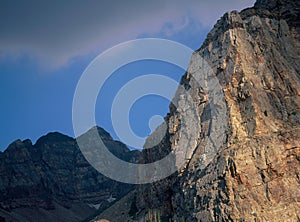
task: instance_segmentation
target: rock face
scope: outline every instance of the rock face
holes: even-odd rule
[[[80,150],[76,144],[76,140],[72,138],[59,133],[50,133],[40,138],[33,146],[30,140],[22,141],[18,140],[13,143],[2,153],[0,153],[0,216],[8,221],[81,221],[108,206],[111,197],[119,199],[133,189],[132,185],[124,184],[113,181],[97,172],[85,159]],[[136,151],[131,151],[123,144],[112,139],[109,134],[101,128],[97,129],[103,141],[113,154],[124,160],[129,161],[136,162],[140,153]],[[88,131],[85,135],[89,135]]]
[[[161,158],[171,151],[177,154],[178,144],[186,145],[185,162],[178,172],[168,178],[150,185],[143,185],[138,188],[139,193],[137,203],[142,218],[153,218],[153,212],[160,217],[180,221],[299,221],[300,215],[300,24],[300,1],[288,0],[258,0],[253,8],[248,8],[239,13],[235,11],[226,13],[216,24],[207,37],[202,47],[193,54],[189,68],[180,82],[186,92],[179,89],[170,108],[170,114],[166,117],[168,132],[163,141],[153,150],[144,150],[143,157],[147,163]],[[212,124],[215,115],[211,113],[212,105],[223,105],[225,101],[226,115],[224,129],[215,127],[225,134],[217,149],[213,150],[214,146],[207,146],[208,140],[213,133]],[[204,88],[198,84],[202,72],[197,71],[207,65],[211,68],[212,76],[218,79],[224,98],[218,102],[212,101]],[[180,111],[179,100],[191,104],[185,93],[192,95],[193,106],[187,106],[187,112]],[[200,62],[199,58],[204,59],[206,64]]]

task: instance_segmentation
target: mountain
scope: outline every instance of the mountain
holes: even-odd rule
[[[41,137],[37,141],[34,146],[30,140],[17,140],[10,145],[3,153],[0,153],[0,170],[1,174],[0,181],[0,218],[4,218],[8,221],[18,221],[22,222],[31,221],[81,221],[108,207],[112,198],[119,199],[135,187],[134,186],[113,181],[97,172],[85,159],[77,145],[75,139],[67,136],[60,133],[54,132]],[[114,141],[111,137],[104,129],[97,127],[98,132],[103,141],[110,151],[118,157],[127,161],[136,162],[139,156],[139,151],[130,151],[125,145],[118,141]],[[89,136],[90,130],[82,136]]]
[[[134,187],[112,181],[99,174],[85,161],[73,139],[53,132],[42,138],[33,146],[29,140],[14,142],[5,152],[0,154],[1,185],[1,215],[6,217],[8,221],[12,219],[22,221],[77,221],[95,212],[91,206],[104,205],[111,196],[118,198],[124,197],[108,208],[93,221],[119,221],[124,219],[135,221],[300,221],[300,215],[300,1],[292,0],[257,0],[254,6],[240,12],[234,11],[226,13],[211,30],[201,48],[193,53],[190,64],[170,105],[170,112],[165,118],[167,130],[159,144],[152,148],[143,150],[140,163],[149,163],[162,159],[171,153],[168,168],[177,170],[166,178],[150,184],[139,185],[134,192],[127,193]],[[106,144],[111,144],[112,152],[117,152],[113,147],[119,147],[122,152],[114,154],[128,160],[136,161],[137,157],[119,142],[114,142],[108,134],[100,130],[100,134]],[[147,139],[145,148],[149,148],[156,137],[162,138],[160,127]]]
[[[240,12],[234,11],[226,13],[215,25],[208,35],[201,48],[193,53],[189,67],[180,84],[170,108],[170,112],[166,117],[167,132],[162,142],[152,149],[143,150],[143,158],[145,162],[153,162],[164,157],[169,151],[174,154],[173,165],[179,166],[177,172],[165,179],[151,184],[139,186],[136,202],[137,211],[136,218],[147,221],[219,221],[300,221],[300,215],[300,14],[300,1],[290,0],[257,0],[254,6]]]

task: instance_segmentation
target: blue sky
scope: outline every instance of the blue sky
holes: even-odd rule
[[[69,0],[63,1],[7,1],[0,2],[0,98],[1,104],[0,127],[0,150],[4,150],[13,140],[30,138],[34,143],[38,137],[52,131],[58,131],[73,137],[72,120],[72,102],[74,93],[78,80],[89,63],[100,53],[119,43],[137,38],[152,37],[170,39],[184,44],[193,49],[198,49],[214,24],[227,10],[239,10],[254,5],[254,0],[196,0],[186,1],[174,0],[160,1],[156,0],[150,1],[105,1],[101,0],[73,1]],[[96,123],[108,131],[117,139],[110,120],[110,107],[115,94],[126,82],[140,75],[154,73],[164,74],[178,81],[185,71],[175,66],[161,62],[148,61],[127,65],[113,74],[98,96],[105,99],[96,106]],[[147,96],[136,102],[132,108],[129,118],[132,129],[137,135],[145,136],[150,133],[148,122],[152,115],[165,115],[168,111],[169,101],[157,96]]]

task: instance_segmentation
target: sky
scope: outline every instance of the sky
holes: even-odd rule
[[[76,86],[83,72],[93,59],[104,51],[122,42],[142,38],[162,38],[172,40],[185,45],[195,50],[200,47],[207,34],[217,20],[226,12],[232,10],[240,10],[253,5],[255,0],[191,0],[187,1],[175,0],[157,1],[159,0],[145,1],[137,0],[120,1],[91,0],[81,1],[75,0],[53,1],[30,0],[26,1],[4,0],[0,2],[0,98],[1,105],[0,126],[0,150],[5,150],[8,145],[17,139],[30,139],[34,142],[41,136],[53,131],[57,131],[70,136],[74,136],[72,125],[72,103]],[[96,104],[96,117],[97,124],[109,132],[114,138],[118,139],[111,122],[110,111],[113,99],[120,88],[130,80],[141,75],[153,73],[159,73],[170,77],[178,82],[185,71],[175,65],[154,61],[144,61],[137,63],[129,64],[116,71],[105,84],[98,97],[105,98]],[[146,136],[150,134],[149,119],[154,115],[165,116],[168,111],[169,101],[158,96],[153,95],[142,98],[133,105],[128,118],[133,131],[140,136]]]

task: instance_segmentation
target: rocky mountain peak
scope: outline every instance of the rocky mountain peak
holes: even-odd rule
[[[38,146],[41,144],[45,144],[45,143],[49,144],[52,143],[69,142],[73,142],[74,140],[75,139],[71,137],[58,132],[50,132],[43,136],[42,136],[37,140],[35,145]]]
[[[257,0],[254,6],[254,7],[259,8],[266,8],[272,10],[277,9],[281,7],[286,8],[284,7],[288,7],[291,4],[293,4],[297,2],[298,1],[290,0]]]
[[[137,202],[139,209],[149,209],[145,217],[154,214],[177,221],[298,221],[300,213],[300,169],[299,165],[300,155],[300,21],[300,1],[284,0],[258,0],[254,7],[246,9],[239,13],[235,11],[226,13],[211,30],[201,48],[193,54],[187,73],[182,78],[181,83],[189,86],[188,93],[193,96],[193,102],[199,105],[191,110],[194,116],[187,113],[180,113],[173,107],[166,119],[168,124],[168,134],[154,152],[144,151],[144,158],[153,162],[169,152],[176,153],[179,144],[187,147],[188,153],[185,165],[169,178],[147,186],[140,186]],[[213,120],[209,113],[212,100],[199,101],[203,97],[208,98],[208,95],[199,96],[199,92],[204,93],[197,82],[204,73],[196,70],[206,70],[199,57],[206,61],[222,88],[228,116],[225,132],[226,136],[216,155],[205,165],[205,159],[212,149],[206,145],[211,137]],[[191,131],[186,130],[184,123],[200,119],[200,124]],[[175,96],[175,102],[183,97],[179,89]],[[190,146],[186,138],[192,138],[194,142]]]
[[[98,134],[101,138],[101,139],[106,140],[110,140],[112,141],[113,139],[110,134],[101,127],[99,126],[94,126],[94,127],[90,129],[90,130],[85,133],[85,135],[89,135],[95,128],[97,130]]]
[[[96,211],[109,206],[112,197],[118,199],[134,188],[132,185],[119,183],[111,180],[98,172],[90,165],[82,154],[76,143],[75,139],[57,132],[52,132],[38,139],[34,146],[30,140],[16,140],[1,154],[0,169],[1,174],[0,181],[0,221],[35,221],[81,221],[87,217],[93,215]],[[131,152],[125,145],[120,142],[114,141],[104,129],[97,127],[99,133],[105,140],[108,149],[117,156],[128,161],[136,162],[139,156],[139,152]],[[82,136],[88,136],[87,133]]]
[[[15,152],[22,149],[31,147],[32,145],[32,141],[28,139],[27,139],[23,141],[19,139],[17,140],[16,140],[10,144],[4,152]]]

